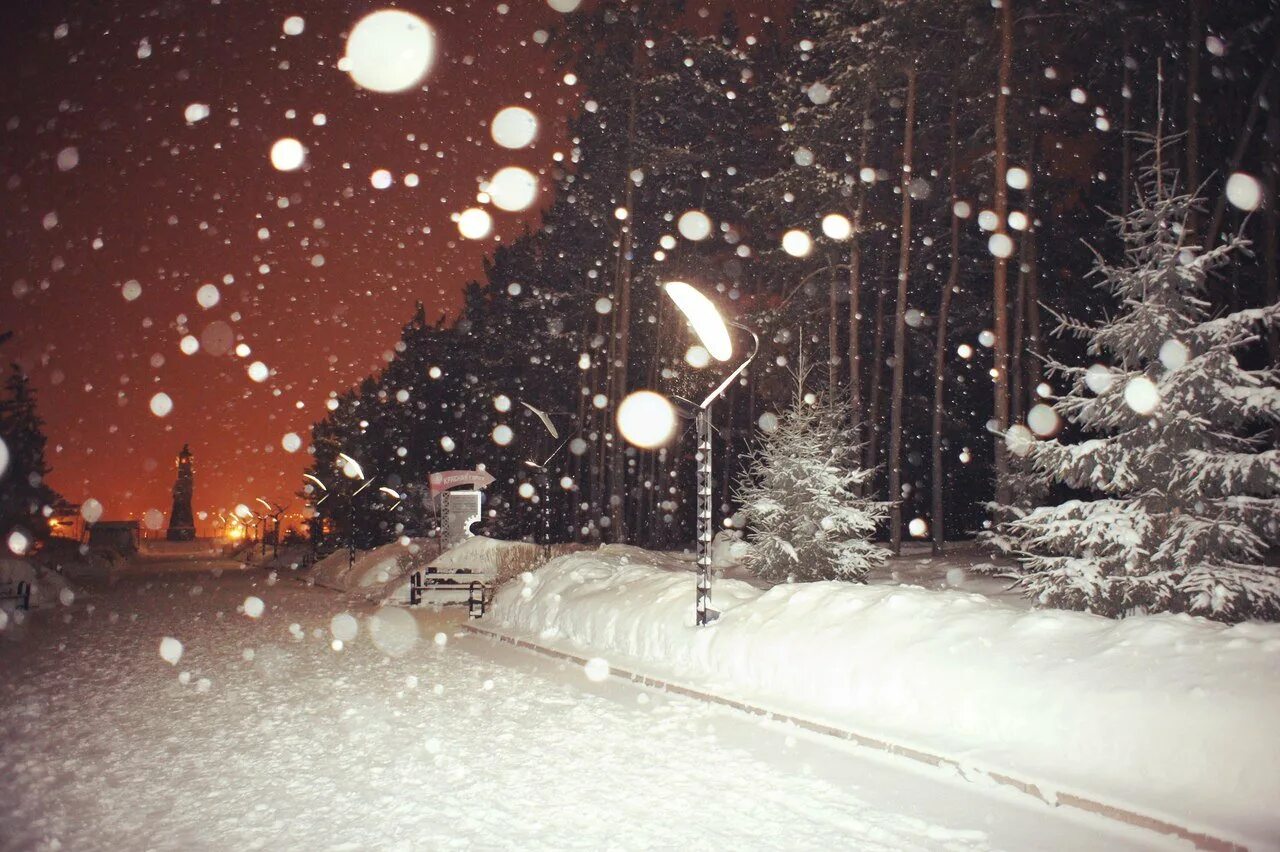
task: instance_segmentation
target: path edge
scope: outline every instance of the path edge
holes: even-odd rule
[[[999,785],[1035,799],[1050,807],[1065,805],[1115,822],[1182,839],[1207,852],[1249,852],[1246,845],[1122,806],[1057,788],[1051,799],[1042,793],[1038,784],[1008,773],[969,764],[963,765],[954,759],[839,727],[770,709],[611,665],[610,674],[641,685],[791,725],[821,735],[831,737],[935,767],[950,768],[966,781],[974,781],[970,774],[975,772]],[[588,658],[540,644],[525,638],[468,622],[460,626],[469,632],[552,658],[586,665]]]

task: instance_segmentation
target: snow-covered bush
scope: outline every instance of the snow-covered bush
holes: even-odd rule
[[[827,398],[808,403],[800,393],[790,407],[778,417],[775,430],[762,431],[759,446],[748,455],[746,467],[735,491],[750,530],[745,565],[763,579],[774,582],[831,579],[863,581],[868,571],[883,564],[887,553],[868,539],[886,513],[884,504],[860,496],[860,487],[871,479],[871,472],[858,466],[858,447],[852,441],[851,430],[843,424],[844,409]]]
[[[1225,621],[1280,618],[1280,569],[1263,561],[1270,545],[1280,539],[1280,456],[1267,431],[1280,422],[1280,390],[1275,369],[1245,369],[1236,356],[1258,340],[1258,332],[1280,320],[1280,306],[1243,310],[1217,317],[1207,299],[1210,274],[1230,264],[1247,243],[1236,237],[1209,249],[1200,248],[1184,226],[1198,199],[1173,193],[1171,178],[1154,167],[1145,175],[1143,195],[1136,208],[1115,220],[1125,245],[1124,261],[1115,267],[1098,258],[1094,273],[1119,305],[1117,315],[1096,326],[1063,320],[1058,330],[1085,338],[1089,355],[1100,362],[1087,367],[1052,364],[1050,374],[1071,382],[1053,409],[1092,437],[1080,442],[1034,441],[1025,429],[1010,445],[1025,451],[1032,470],[1045,480],[1095,492],[1096,496],[1033,509],[1002,526],[1020,560],[1019,582],[1043,605],[1092,611],[1115,618],[1137,612],[1184,611]]]

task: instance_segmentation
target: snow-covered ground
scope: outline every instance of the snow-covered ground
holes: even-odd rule
[[[0,752],[0,849],[624,849],[679,848],[904,850],[1152,848],[1169,845],[1165,838],[1027,804],[1023,799],[728,711],[611,680],[596,683],[577,665],[554,662],[458,631],[456,613],[377,608],[234,562],[167,563],[143,561],[59,611],[40,612],[0,633],[0,702],[5,722]]]
[[[707,629],[693,627],[694,579],[684,561],[626,546],[611,545],[558,559],[497,593],[490,622],[509,634],[697,689],[931,754],[964,766],[1013,775],[1045,790],[1064,792],[1121,807],[1198,832],[1256,844],[1280,839],[1280,820],[1273,807],[1280,798],[1280,730],[1273,721],[1280,698],[1280,626],[1253,623],[1230,626],[1184,615],[1133,617],[1119,621],[1077,612],[1032,611],[971,592],[896,585],[864,585],[828,582],[777,586],[767,591],[732,579],[717,582],[711,600],[723,616]]]

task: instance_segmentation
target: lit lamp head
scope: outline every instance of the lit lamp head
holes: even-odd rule
[[[365,478],[362,467],[355,459],[344,453],[338,452],[338,457],[343,462],[342,471],[348,478],[355,479],[364,480]]]
[[[704,409],[720,396],[731,383],[739,377],[758,352],[760,339],[754,331],[736,322],[727,323],[713,302],[692,286],[684,282],[672,281],[663,285],[665,290],[683,314],[704,348],[717,361],[724,362],[733,357],[733,347],[727,326],[731,324],[747,332],[753,340],[752,351],[741,364],[722,381],[703,401],[699,407]]]
[[[699,291],[687,283],[679,281],[671,281],[663,285],[665,291],[682,313],[706,350],[717,360],[723,362],[728,361],[733,356],[733,347],[727,326],[714,303]]]

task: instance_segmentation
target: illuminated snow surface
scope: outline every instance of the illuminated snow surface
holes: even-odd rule
[[[122,571],[114,585],[88,585],[72,606],[38,612],[0,632],[0,703],[6,723],[0,746],[0,847],[12,849],[207,849],[671,848],[820,849],[1156,848],[1154,835],[1074,820],[937,772],[850,749],[750,717],[640,688],[569,663],[559,663],[461,632],[458,612],[416,612],[419,640],[393,657],[379,650],[368,622],[374,608],[329,591],[228,562],[148,563]],[[355,637],[338,645],[329,629],[334,617],[350,613],[360,622]],[[183,657],[172,666],[156,651],[166,635],[183,643]],[[262,599],[265,611],[255,620],[237,611],[250,595]]]

